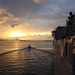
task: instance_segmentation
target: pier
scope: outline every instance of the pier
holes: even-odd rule
[[[73,15],[72,12],[71,13],[70,11],[69,16],[66,21],[66,26],[59,26],[55,29],[52,31],[52,35],[54,38],[54,42],[53,40],[54,44],[53,42],[54,46],[54,52],[55,66],[55,75],[75,75],[75,12]]]

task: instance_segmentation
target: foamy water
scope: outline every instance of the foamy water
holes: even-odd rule
[[[52,51],[52,42],[50,41],[0,41],[0,75],[53,75],[52,69],[53,67],[52,68],[53,64],[52,64],[53,62],[53,58],[51,53]],[[33,48],[30,50],[29,51],[26,47],[29,45],[31,45]]]

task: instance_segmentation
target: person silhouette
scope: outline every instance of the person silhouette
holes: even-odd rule
[[[74,18],[74,14],[71,12],[69,13],[70,17],[70,21],[71,20]]]
[[[67,24],[70,25],[71,25],[73,21],[74,15],[72,12],[69,12],[69,14]]]

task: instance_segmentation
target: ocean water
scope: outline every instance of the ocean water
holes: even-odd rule
[[[53,46],[52,41],[24,41],[12,40],[14,41],[10,40],[11,41],[7,40],[9,41],[5,40],[7,41],[0,41],[0,75],[53,75],[53,53],[52,55],[53,50]],[[28,50],[27,47],[29,45],[33,46],[32,47],[32,49]]]

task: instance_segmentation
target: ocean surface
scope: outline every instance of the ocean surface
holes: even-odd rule
[[[53,75],[53,53],[52,55],[53,50],[53,46],[52,41],[26,41],[12,40],[14,41],[10,40],[5,40],[3,41],[4,40],[0,41],[0,75]],[[29,45],[33,46],[32,47],[30,50],[26,47]]]

